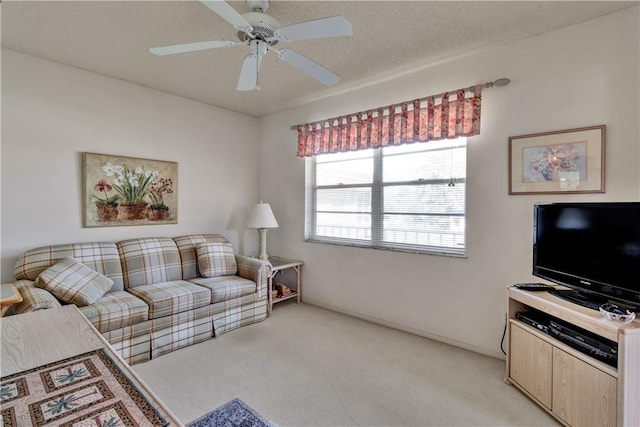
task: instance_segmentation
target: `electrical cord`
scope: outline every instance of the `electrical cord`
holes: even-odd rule
[[[500,346],[503,353],[505,355],[507,354],[505,350],[504,349],[504,343],[506,335],[507,325],[507,315],[505,312],[505,322],[502,337]]]

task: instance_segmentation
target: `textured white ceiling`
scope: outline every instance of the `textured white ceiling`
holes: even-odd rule
[[[503,44],[581,22],[639,4],[638,1],[317,1],[272,1],[267,13],[285,25],[341,14],[352,23],[354,35],[350,37],[292,42],[285,45],[321,64],[342,77],[337,85],[328,88],[270,54],[263,59],[259,75],[260,91],[236,92],[237,77],[248,48],[240,43],[234,47],[159,57],[147,52],[150,47],[207,40],[237,40],[236,31],[225,21],[198,1],[5,1],[1,3],[2,45],[8,48],[217,106],[255,116],[269,114],[338,92],[489,46]],[[245,1],[229,1],[240,14],[250,11]]]

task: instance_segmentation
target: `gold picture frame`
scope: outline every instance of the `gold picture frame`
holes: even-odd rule
[[[171,224],[177,223],[178,205],[178,166],[175,162],[84,152],[82,156],[83,174],[83,227],[96,227]]]
[[[509,137],[508,143],[509,171],[509,195],[554,194],[605,193],[605,125],[595,126]]]

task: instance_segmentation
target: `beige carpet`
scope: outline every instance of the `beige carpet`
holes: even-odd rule
[[[499,360],[305,304],[286,302],[275,306],[272,316],[265,321],[233,331],[215,339],[179,350],[133,367],[180,419],[186,423],[237,397],[270,420],[282,426],[556,426],[557,422],[515,388],[504,383],[505,361]]]

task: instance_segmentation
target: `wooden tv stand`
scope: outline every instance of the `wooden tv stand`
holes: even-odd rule
[[[533,292],[508,287],[508,304],[506,380],[518,388],[563,424],[569,426],[622,426],[635,427],[640,426],[640,319],[627,324],[605,320],[599,312],[564,300],[547,292]],[[618,360],[617,369],[573,348],[516,318],[516,313],[532,310],[537,310],[572,324],[618,343]]]

